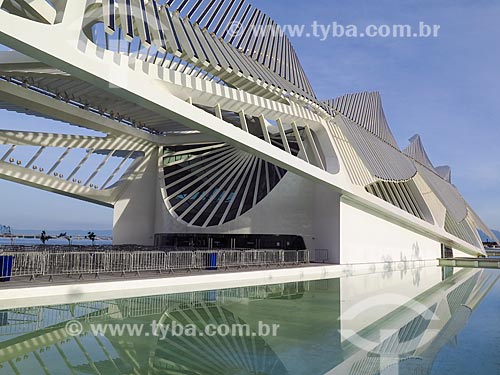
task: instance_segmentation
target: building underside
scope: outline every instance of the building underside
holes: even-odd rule
[[[29,116],[60,121],[69,130],[49,133],[0,129],[0,178],[114,208],[114,243],[121,244],[216,247],[304,248],[322,250],[328,263],[358,263],[434,259],[447,249],[463,255],[485,255],[478,230],[498,241],[452,184],[450,167],[435,167],[429,159],[419,136],[411,137],[409,146],[401,151],[387,123],[379,93],[356,93],[325,101],[317,99],[290,41],[271,18],[243,0],[194,1],[166,0],[0,0],[0,42],[13,50],[0,53],[0,108]]]

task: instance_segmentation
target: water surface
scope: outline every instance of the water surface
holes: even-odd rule
[[[166,295],[7,310],[0,313],[0,374],[106,374],[237,375],[249,374],[271,375],[376,374],[500,374],[500,319],[500,293],[500,271],[427,267],[423,268],[392,270],[388,272],[315,281]],[[231,327],[240,325],[249,329],[235,334],[201,335],[209,327]],[[173,331],[175,327],[196,327],[196,334],[175,335]],[[110,332],[109,327],[142,327],[141,331]],[[275,335],[265,331],[263,327],[276,327]],[[105,332],[96,332],[96,327],[107,327]],[[160,328],[171,327],[166,335]]]

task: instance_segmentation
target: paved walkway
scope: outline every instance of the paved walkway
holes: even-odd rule
[[[119,273],[108,274],[110,273],[96,275],[92,274],[61,276],[55,276],[51,278],[48,276],[36,277],[34,280],[27,276],[11,278],[11,280],[6,282],[0,282],[0,290],[11,289],[29,288],[44,287],[60,285],[69,285],[132,280],[138,281],[163,278],[162,279],[197,276],[202,275],[235,274],[237,273],[259,271],[266,271],[303,268],[324,266],[324,264],[319,264],[312,263],[308,264],[290,265],[280,267],[250,267],[210,270],[194,270],[190,271],[178,270],[174,272],[168,272],[146,271],[138,273],[130,272],[123,275]]]

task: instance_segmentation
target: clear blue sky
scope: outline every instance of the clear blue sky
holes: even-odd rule
[[[315,20],[325,25],[334,22],[345,25],[356,24],[360,29],[372,24],[410,24],[417,27],[419,22],[441,25],[439,37],[426,39],[368,38],[329,38],[323,42],[314,38],[293,38],[293,44],[319,98],[330,98],[350,92],[377,90],[381,92],[388,121],[401,147],[405,147],[409,137],[418,132],[422,137],[434,165],[448,164],[452,166],[454,182],[469,202],[491,227],[500,229],[500,157],[497,143],[500,138],[500,97],[498,93],[500,86],[500,46],[500,2],[493,0],[361,0],[342,1],[322,0],[311,1],[295,0],[254,0],[253,3],[275,18],[279,24],[312,24]],[[6,182],[0,181],[1,206],[0,222],[18,228],[110,229],[112,225],[112,210]],[[12,116],[0,111],[0,127],[22,126],[29,119],[25,116]]]

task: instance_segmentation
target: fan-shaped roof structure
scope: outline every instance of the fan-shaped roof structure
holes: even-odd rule
[[[397,143],[390,129],[383,110],[381,97],[379,92],[363,92],[344,95],[334,99],[328,100],[324,102],[331,114],[337,112],[348,118],[379,138],[396,148],[399,148]]]
[[[372,175],[382,180],[391,181],[406,181],[412,178],[417,172],[415,165],[408,157],[401,152],[387,122],[382,105],[382,101],[379,92],[363,92],[343,96],[323,102],[330,114],[342,116],[343,124],[339,124],[343,131]]]
[[[439,166],[435,168],[436,172],[443,178],[449,182],[451,183],[452,182],[451,177],[452,173],[451,168],[450,166]]]
[[[130,41],[136,39],[140,40],[140,45],[148,48],[148,54],[152,54],[155,61],[163,63],[166,55],[179,58],[236,87],[247,90],[253,86],[278,94],[294,93],[310,100],[316,101],[314,92],[295,51],[289,39],[277,23],[269,16],[245,0],[154,0],[146,2],[142,0],[103,0],[103,14],[104,30],[107,34]]]
[[[359,126],[348,118],[344,117],[344,126],[340,125],[344,133],[372,175],[382,180],[389,181],[406,181],[414,177],[417,171],[414,163],[397,148],[390,145],[368,131],[364,128]]]
[[[466,203],[462,196],[454,186],[434,168],[432,163],[429,158],[422,141],[421,137],[418,134],[410,138],[410,145],[402,151],[417,162],[417,170],[431,188],[438,198],[446,208],[448,212],[455,221],[460,223],[466,218],[468,213]]]
[[[417,134],[409,139],[410,144],[403,150],[403,152],[421,164],[433,170],[435,169],[423,145],[420,135]]]

